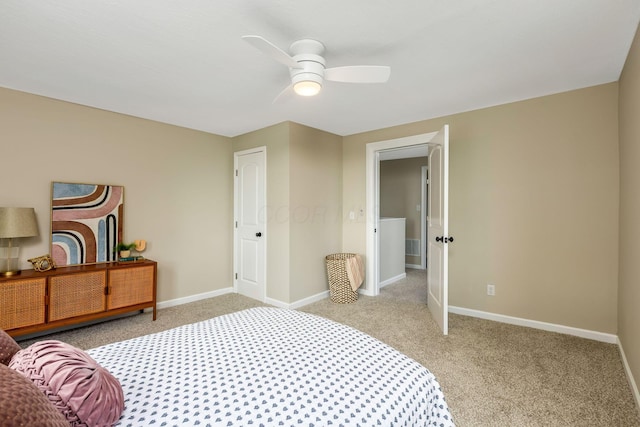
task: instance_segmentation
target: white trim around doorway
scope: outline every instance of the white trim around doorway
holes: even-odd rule
[[[438,132],[429,133],[370,143],[366,144],[366,257],[367,261],[366,266],[366,282],[364,287],[360,289],[360,293],[371,296],[377,296],[379,292],[379,272],[377,259],[378,255],[378,241],[376,231],[379,219],[379,155],[383,151],[396,149],[429,143]]]

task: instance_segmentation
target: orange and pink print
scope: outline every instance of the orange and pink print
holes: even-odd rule
[[[56,266],[71,265],[115,261],[116,257],[114,246],[121,241],[122,235],[124,195],[124,188],[120,186],[92,184],[83,184],[52,182],[51,245],[51,254]]]

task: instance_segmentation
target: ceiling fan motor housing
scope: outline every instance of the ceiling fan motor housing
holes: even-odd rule
[[[315,55],[298,55],[293,58],[300,64],[301,68],[290,68],[290,74],[292,85],[304,81],[312,81],[322,85],[324,78],[325,63],[322,57]]]
[[[325,61],[322,55],[325,49],[324,45],[318,41],[310,39],[303,39],[292,43],[290,47],[290,51],[294,60],[298,62],[300,68],[290,68],[290,75],[292,83],[295,87],[296,83],[307,81],[315,82],[322,86],[324,78],[325,65]]]

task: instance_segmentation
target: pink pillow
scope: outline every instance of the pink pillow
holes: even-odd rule
[[[111,425],[118,421],[124,409],[124,398],[121,386],[117,379],[82,350],[60,341],[48,340],[38,342],[15,354],[11,360],[9,367],[21,373],[31,380],[66,418],[72,426],[100,426]]]
[[[21,350],[21,348],[13,338],[4,331],[5,330],[0,329],[0,364],[8,365],[11,359],[14,354]]]

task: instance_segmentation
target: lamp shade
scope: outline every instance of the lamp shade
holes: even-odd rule
[[[38,228],[34,208],[0,207],[0,238],[9,238],[30,237],[38,235]]]

